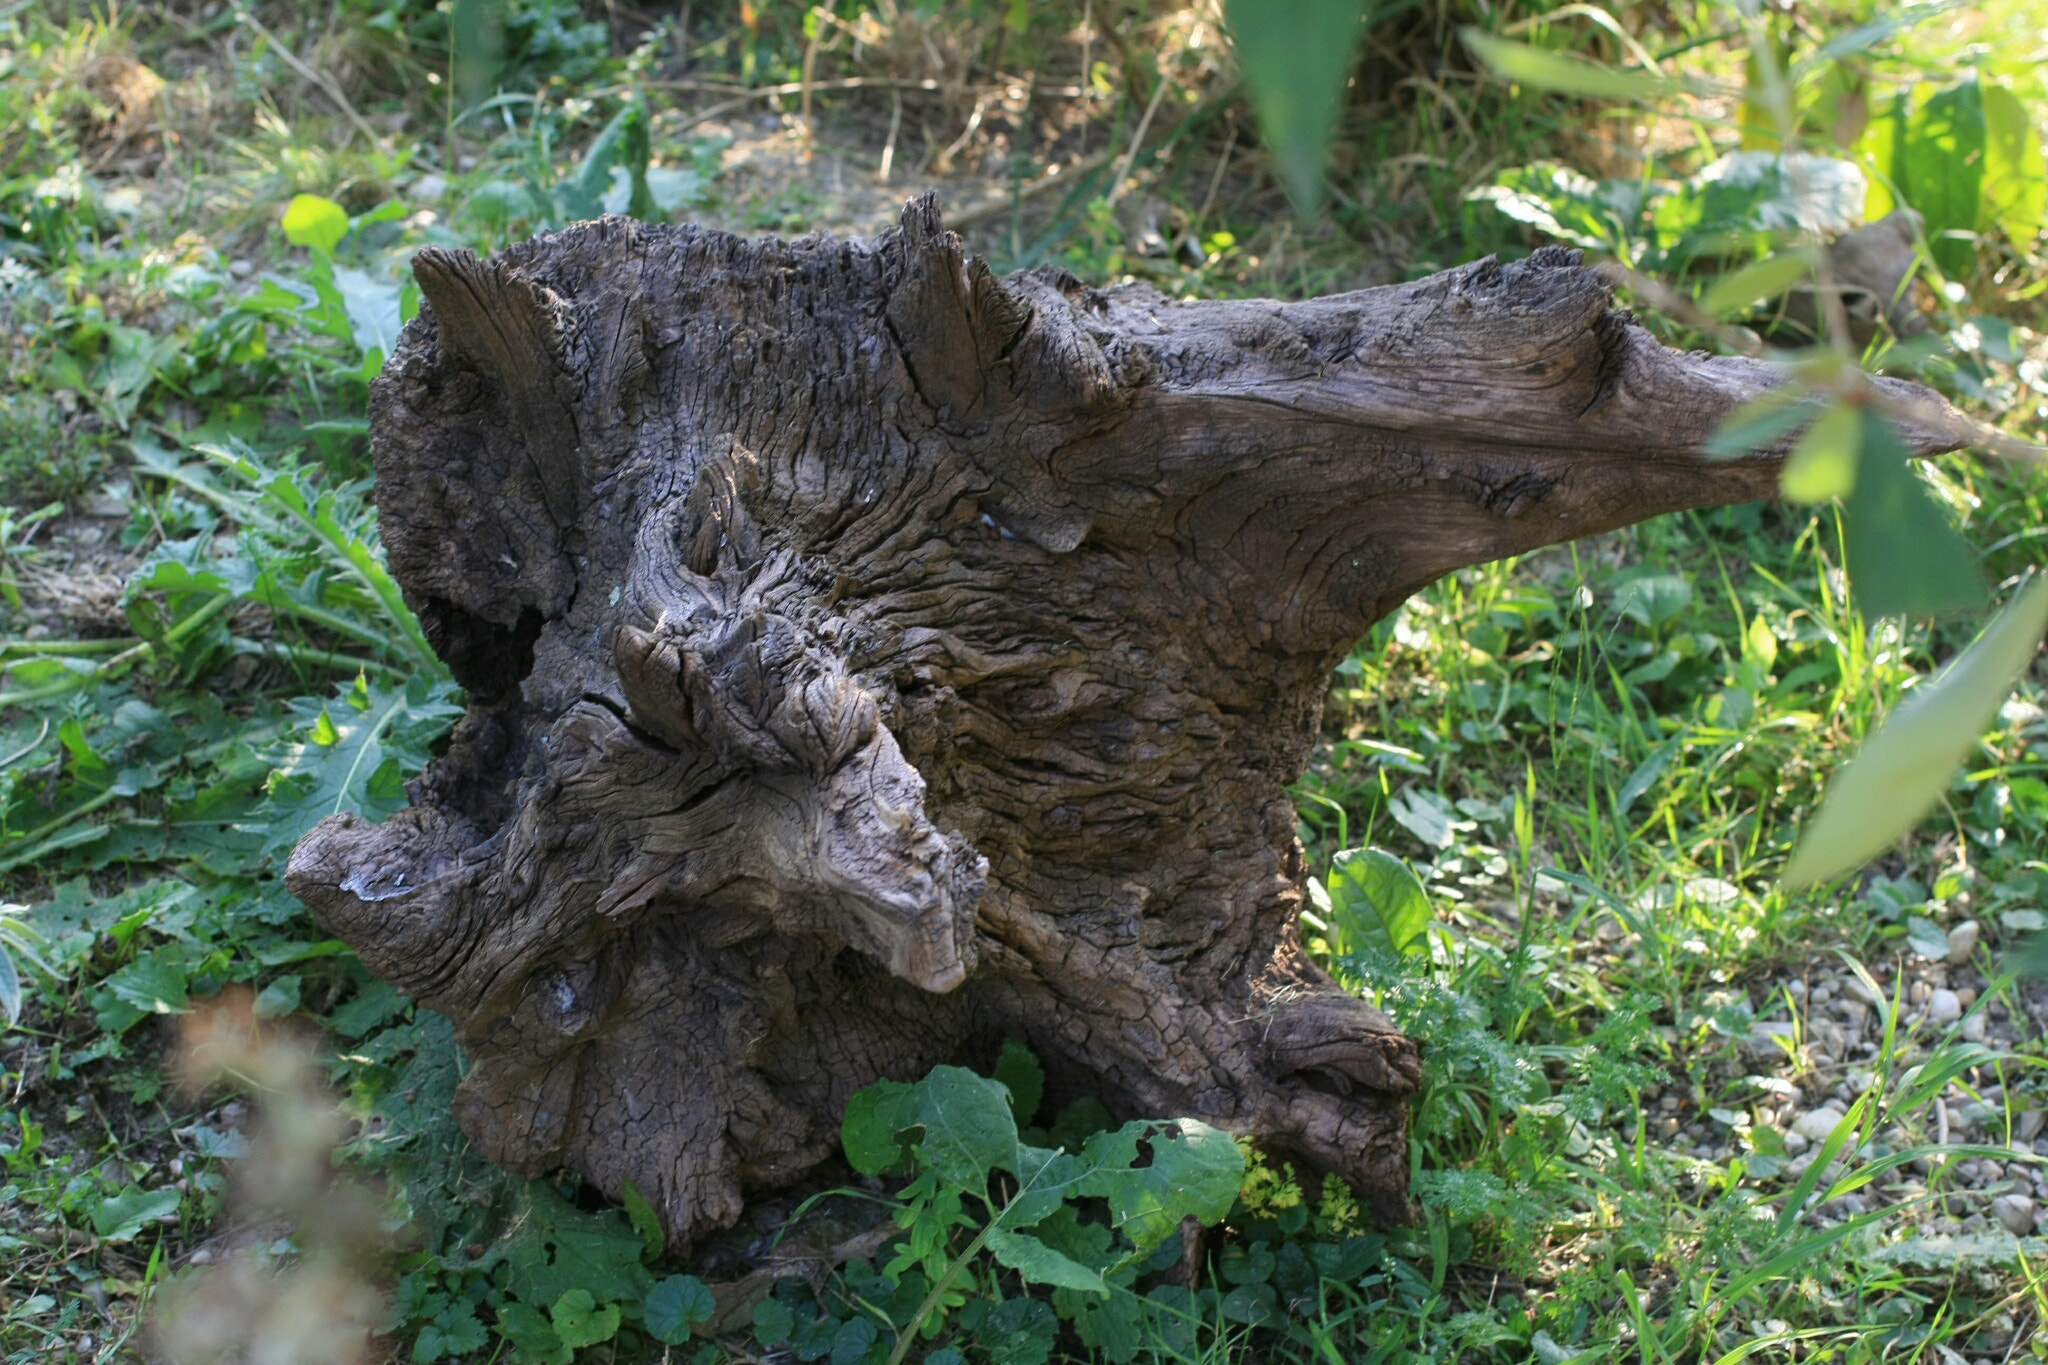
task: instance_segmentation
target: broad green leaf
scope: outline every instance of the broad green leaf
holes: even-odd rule
[[[22,1009],[22,994],[19,976],[11,955],[7,951],[4,945],[0,945],[0,1015],[4,1015],[6,1025],[10,1027],[18,1023]]]
[[[349,218],[342,206],[330,199],[317,195],[299,194],[290,201],[283,214],[282,227],[289,242],[330,256],[340,241],[350,230]]]
[[[1765,30],[1760,44],[1753,40],[1745,64],[1744,92],[1736,115],[1742,149],[1776,151],[1782,148],[1785,131],[1795,116],[1789,105],[1791,91],[1786,75],[1782,43],[1775,33]]]
[[[1396,793],[1388,805],[1388,812],[1394,820],[1427,846],[1438,849],[1447,849],[1456,841],[1452,809],[1439,797],[1415,787]]]
[[[1898,205],[1898,192],[1904,192],[1898,181],[1901,171],[1900,158],[1911,108],[1910,91],[1901,89],[1891,100],[1883,112],[1872,117],[1859,139],[1855,149],[1859,164],[1869,173],[1864,214],[1866,221],[1874,223],[1889,215]]]
[[[286,975],[273,980],[257,996],[254,1006],[257,1017],[265,1019],[285,1017],[295,1012],[300,1007],[302,979],[299,975]]]
[[[787,1341],[794,1328],[794,1315],[788,1307],[773,1297],[766,1297],[756,1304],[752,1312],[752,1318],[756,1339],[765,1346],[773,1346]]]
[[[989,1365],[1045,1365],[1055,1348],[1059,1324],[1053,1308],[1042,1300],[1026,1295],[1018,1295],[1002,1301],[984,1318],[975,1333],[975,1340]]]
[[[517,1350],[521,1359],[539,1365],[570,1365],[575,1351],[561,1340],[547,1318],[524,1303],[512,1302],[499,1307],[496,1313],[498,1330]]]
[[[432,1322],[422,1328],[413,1348],[412,1361],[417,1362],[463,1357],[482,1350],[490,1341],[489,1332],[477,1317],[473,1306],[459,1301],[449,1303],[435,1314]]]
[[[871,1358],[870,1353],[879,1335],[879,1330],[873,1318],[860,1314],[839,1323],[831,1335],[830,1356],[831,1365],[860,1365]]]
[[[1650,211],[1662,268],[1673,271],[1695,260],[1751,252],[1792,233],[1819,234],[1840,232],[1857,224],[1868,195],[1865,175],[1855,163],[1805,152],[1736,151],[1715,159],[1676,188],[1655,198]]]
[[[1966,276],[1974,259],[1975,244],[1966,238],[1950,236],[1951,232],[1971,233],[1977,228],[1984,184],[1987,134],[1982,88],[1974,75],[1924,101],[1909,117],[1899,154],[1897,175],[1908,202],[1925,216],[1925,231],[1932,257],[1946,275]]]
[[[617,1332],[620,1321],[620,1310],[616,1304],[598,1305],[589,1289],[577,1288],[565,1292],[551,1308],[550,1315],[553,1330],[562,1343],[573,1350],[591,1346],[611,1339]]]
[[[1296,212],[1306,217],[1320,211],[1325,160],[1360,34],[1364,0],[1226,0],[1225,15],[1266,143],[1271,147]]]
[[[1918,955],[1934,960],[1944,959],[1948,950],[1948,942],[1945,932],[1931,921],[1921,916],[1909,916],[1906,923],[1906,935],[1908,946]]]
[[[384,359],[392,353],[402,324],[400,318],[400,285],[396,281],[378,280],[365,271],[338,266],[333,272],[333,281],[339,292],[354,344],[367,356],[375,352]]]
[[[1701,299],[1701,309],[1716,317],[1727,317],[1746,313],[1759,303],[1777,297],[1812,273],[1816,254],[1809,248],[1792,248],[1717,278]]]
[[[193,966],[191,950],[184,944],[174,941],[147,951],[106,978],[105,985],[117,999],[145,1013],[172,1014],[185,1012],[189,1006],[188,987]]]
[[[707,202],[707,183],[705,177],[693,169],[676,167],[649,167],[644,175],[655,208],[663,214],[673,214],[679,210]]]
[[[1431,915],[1428,894],[1414,871],[1402,859],[1374,847],[1340,852],[1334,860],[1326,886],[1331,900],[1331,926],[1341,932],[1347,950],[1373,949],[1400,955],[1426,946],[1422,938]]]
[[[1635,802],[1653,787],[1682,747],[1682,740],[1670,740],[1659,746],[1630,773],[1615,797],[1615,808],[1619,814],[1626,815]]]
[[[1631,578],[1621,584],[1615,595],[1615,611],[1647,628],[1656,628],[1677,620],[1692,603],[1694,596],[1693,584],[1682,574],[1652,573]]]
[[[104,1199],[94,1208],[91,1216],[95,1232],[106,1242],[131,1242],[146,1225],[177,1212],[181,1199],[175,1187],[146,1191],[131,1183],[118,1194]]]
[[[997,1169],[1016,1169],[1019,1143],[1008,1090],[1000,1083],[959,1067],[940,1066],[914,1088],[915,1103],[909,1117],[924,1130],[916,1143],[924,1164],[945,1181],[980,1195],[990,1174]]]
[[[302,739],[284,746],[269,781],[265,809],[270,817],[265,846],[273,850],[288,848],[323,817],[350,811],[376,821],[404,806],[403,774],[420,772],[430,756],[431,746],[462,713],[452,684],[417,675],[403,687],[364,686],[363,710],[345,702],[324,708],[304,727]]]
[[[403,1013],[411,1002],[385,981],[373,980],[364,985],[354,996],[321,1021],[328,1031],[343,1039],[356,1040],[388,1023]]]
[[[1083,1187],[1093,1170],[1085,1156],[1078,1158],[1058,1149],[1041,1148],[1019,1143],[1014,1161],[1006,1167],[1017,1177],[1018,1189],[1001,1213],[1000,1225],[1011,1228],[1031,1226],[1051,1216]]]
[[[881,1081],[861,1089],[850,1098],[842,1123],[842,1144],[849,1163],[862,1175],[876,1176],[899,1165],[907,1155],[909,1145],[897,1136],[914,1122],[907,1114],[912,1087],[901,1082]]]
[[[1082,1299],[1071,1305],[1076,1309],[1071,1323],[1083,1344],[1095,1353],[1091,1358],[1114,1362],[1129,1362],[1135,1360],[1149,1339],[1165,1346],[1173,1329],[1147,1317],[1150,1304],[1122,1285],[1112,1285],[1108,1297]],[[1170,1347],[1154,1358],[1169,1360],[1194,1359],[1191,1339],[1176,1350]],[[1176,1323],[1175,1327],[1183,1327],[1192,1337],[1191,1325]]]
[[[665,1233],[656,1212],[630,1179],[623,1181],[622,1205],[630,1223],[641,1235],[645,1249],[645,1258],[650,1261],[658,1259],[665,1248]]]
[[[1781,471],[1780,484],[1782,495],[1791,502],[1811,504],[1849,496],[1856,486],[1858,461],[1861,452],[1865,418],[1862,408],[1839,402],[1822,413],[1805,432]]]
[[[1470,26],[1460,34],[1470,50],[1498,76],[1528,87],[1597,100],[1657,99],[1684,93],[1685,84],[1650,71],[1615,68],[1572,54],[1533,46],[1492,36]]]
[[[645,1325],[650,1335],[666,1345],[678,1345],[690,1338],[694,1326],[710,1321],[717,1313],[716,1301],[709,1287],[693,1275],[673,1275],[657,1283],[649,1293],[644,1306]]]
[[[226,444],[198,443],[192,448],[257,489],[264,501],[251,509],[176,464],[162,474],[208,496],[242,521],[252,514],[274,521],[281,530],[301,529],[310,535],[343,571],[360,583],[383,608],[386,629],[402,641],[423,675],[445,680],[447,673],[384,563],[370,530],[358,534],[340,520],[336,493],[315,490],[300,481],[295,470],[273,472],[256,463],[237,441]]]
[[[505,49],[505,0],[451,0],[448,23],[454,93],[462,108],[468,110],[490,96],[499,77]]]
[[[1016,1039],[1008,1039],[1005,1044],[993,1070],[993,1077],[1009,1090],[1014,1115],[1018,1125],[1029,1125],[1035,1117],[1041,1102],[1045,1084],[1045,1073],[1036,1056],[1027,1045]]]
[[[1090,1171],[1079,1192],[1108,1200],[1112,1222],[1131,1240],[1140,1255],[1151,1252],[1190,1215],[1211,1226],[1229,1213],[1243,1179],[1243,1156],[1230,1134],[1191,1119],[1161,1121],[1137,1121],[1090,1139],[1080,1159]],[[1150,1164],[1135,1167],[1140,1140],[1149,1145]]]
[[[1909,465],[1910,455],[1888,420],[1871,408],[1862,409],[1861,449],[1854,490],[1846,501],[1847,529],[1846,562],[1856,599],[1866,616],[1930,615],[1979,607],[1986,595],[1975,552]]]
[[[1539,229],[1549,236],[1590,250],[1609,251],[1627,262],[1632,254],[1628,231],[1643,206],[1638,185],[1613,181],[1596,183],[1573,169],[1546,161],[1505,169],[1496,176],[1494,184],[1472,191],[1467,199],[1491,204],[1501,214]]]
[[[508,180],[494,180],[485,183],[472,191],[463,205],[464,210],[491,226],[501,228],[512,221],[547,214],[548,206],[526,184]]]
[[[1929,682],[1912,692],[1830,785],[1820,809],[1805,832],[1783,877],[1788,888],[1806,887],[1857,868],[1913,826],[1935,804],[2033,658],[2048,623],[2048,576],[2037,576],[1993,620],[1976,641]]]
[[[2007,969],[2018,975],[2036,980],[2048,979],[2048,932],[2037,931],[2030,934],[2015,947],[2007,960]]]
[[[999,1227],[988,1230],[986,1244],[998,1263],[1017,1271],[1027,1282],[1107,1296],[1109,1289],[1101,1274],[1053,1249],[1032,1235]]]
[[[1758,614],[1752,617],[1749,625],[1744,632],[1742,657],[1745,662],[1754,662],[1766,675],[1775,666],[1779,650],[1778,638],[1762,615]]]
[[[2048,168],[2032,117],[2024,102],[2005,84],[1985,84],[1980,91],[1986,132],[1983,191],[1979,221],[1980,229],[2001,228],[2019,251],[2029,251],[2048,217]]]
[[[592,1214],[575,1208],[540,1181],[525,1185],[526,1211],[514,1220],[514,1231],[497,1243],[480,1268],[499,1265],[495,1278],[517,1299],[528,1304],[554,1304],[572,1290],[583,1289],[609,1300],[643,1300],[654,1279],[642,1263],[643,1238],[615,1213]]]
[[[646,109],[638,100],[630,100],[593,140],[575,176],[556,191],[566,220],[597,218],[607,210],[605,198],[613,183],[615,169],[626,172],[629,191],[620,209],[635,218],[652,219],[656,210],[646,175],[650,152]]]

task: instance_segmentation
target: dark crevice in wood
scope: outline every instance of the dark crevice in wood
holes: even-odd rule
[[[492,706],[515,694],[533,667],[533,653],[545,619],[533,606],[523,606],[510,626],[487,620],[442,597],[430,596],[418,603],[418,615],[426,638],[476,705]]]

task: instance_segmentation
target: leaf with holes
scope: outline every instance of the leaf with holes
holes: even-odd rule
[[[1150,1252],[1190,1217],[1210,1226],[1228,1214],[1243,1179],[1244,1159],[1232,1136],[1195,1119],[1137,1121],[1089,1140],[1080,1159],[1092,1172],[1080,1184],[1081,1193],[1108,1200],[1112,1223],[1131,1240],[1140,1255]],[[1140,1142],[1149,1150],[1149,1163],[1138,1165]]]
[[[572,1349],[580,1349],[610,1340],[617,1332],[620,1321],[620,1310],[616,1304],[598,1305],[589,1289],[577,1288],[565,1292],[550,1309],[551,1327],[564,1345]]]

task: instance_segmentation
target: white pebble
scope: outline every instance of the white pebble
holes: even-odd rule
[[[1952,965],[1963,965],[1969,962],[1978,944],[1981,933],[1981,926],[1976,920],[1964,920],[1949,930],[1947,936],[1948,947],[1947,960]]]
[[[1930,996],[1927,1007],[1929,1021],[1937,1025],[1951,1024],[1961,1017],[1963,1006],[1955,991],[1943,988],[1935,990]]]
[[[1813,1142],[1823,1142],[1843,1119],[1843,1112],[1832,1108],[1824,1107],[1800,1115],[1792,1124],[1791,1131]]]
[[[1980,1011],[1972,1014],[1964,1020],[1960,1031],[1962,1040],[1979,1044],[1986,1040],[1988,1023],[1985,1015]]]
[[[2006,1194],[1992,1200],[1992,1213],[2015,1236],[2027,1236],[2032,1234],[2036,1223],[2035,1206],[2030,1198],[2017,1194]]]

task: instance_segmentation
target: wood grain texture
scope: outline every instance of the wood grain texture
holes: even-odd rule
[[[918,200],[879,241],[762,240],[606,218],[518,246],[492,260],[428,251],[415,263],[426,301],[372,393],[378,500],[393,571],[472,703],[451,742],[388,823],[328,819],[293,854],[289,884],[380,975],[455,1021],[475,1065],[459,1090],[460,1121],[489,1157],[528,1174],[570,1166],[616,1197],[630,1178],[682,1242],[737,1219],[747,1190],[794,1180],[834,1151],[843,1103],[857,1088],[1024,1039],[1048,1062],[1056,1094],[1097,1093],[1122,1115],[1197,1115],[1348,1180],[1385,1220],[1407,1214],[1406,1102],[1421,1078],[1418,1046],[1310,962],[1297,939],[1304,873],[1287,786],[1310,756],[1330,668],[1371,624],[1446,571],[1675,510],[1768,496],[1779,454],[1712,463],[1696,453],[1721,417],[1775,380],[1762,364],[1668,351],[1614,309],[1606,287],[1561,250],[1313,302],[1174,302],[1141,285],[1098,291],[1053,268],[996,280]]]

